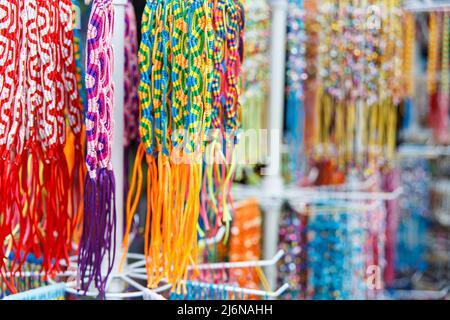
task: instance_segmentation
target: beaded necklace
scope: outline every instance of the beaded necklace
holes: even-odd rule
[[[430,211],[428,207],[430,202],[431,170],[428,160],[420,159],[409,159],[406,161],[402,161],[400,168],[400,184],[405,191],[399,201],[399,224],[397,228],[395,270],[398,274],[420,271],[424,271],[426,267],[425,255],[427,246],[426,239],[416,235],[427,234],[429,217]]]
[[[316,148],[312,155],[316,160],[326,158],[337,158],[335,165],[342,169],[351,168],[359,168],[362,173],[371,168],[379,161],[392,158],[395,148],[396,119],[397,107],[403,97],[402,92],[402,64],[403,59],[401,19],[402,17],[398,0],[361,1],[345,0],[329,0],[323,5],[318,18],[323,30],[319,47],[319,77],[321,84],[318,93],[316,112],[318,119],[318,132]]]
[[[286,70],[287,74],[286,79],[287,100],[286,105],[286,138],[287,142],[290,147],[290,171],[294,173],[291,179],[298,180],[303,173],[305,160],[303,151],[304,129],[304,120],[305,116],[303,102],[303,82],[307,79],[307,75],[305,71],[306,65],[305,57],[306,49],[306,34],[303,19],[304,13],[303,0],[289,0],[287,44],[287,57],[288,55]]]
[[[304,265],[306,269],[306,277],[305,298],[316,300],[329,300],[366,299],[371,293],[367,286],[365,275],[367,268],[371,265],[379,265],[384,259],[384,253],[385,211],[381,208],[356,212],[348,206],[345,201],[327,201],[311,204],[308,210],[308,215],[305,221],[306,235],[301,241],[302,250],[306,250]],[[365,221],[371,221],[370,225],[366,225]],[[310,213],[309,209],[314,209]]]
[[[278,279],[279,286],[287,282],[290,286],[290,290],[283,296],[284,299],[293,300],[299,300],[303,298],[305,293],[306,267],[306,258],[305,242],[307,221],[307,217],[295,211],[290,206],[286,206],[283,211],[282,218],[280,222],[279,237],[279,248],[286,252],[285,256],[281,259],[279,266]]]

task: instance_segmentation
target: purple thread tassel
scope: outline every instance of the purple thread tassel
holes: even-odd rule
[[[108,278],[113,268],[116,245],[116,217],[115,196],[115,183],[111,160],[111,150],[114,122],[112,117],[113,111],[114,84],[112,79],[114,62],[114,54],[112,44],[112,39],[114,27],[114,6],[111,0],[93,0],[87,34],[86,85],[88,108],[85,119],[86,125],[87,150],[86,163],[88,171],[86,178],[84,225],[79,254],[79,274],[81,282],[80,287],[86,293],[93,283],[98,290],[101,298],[105,298]]]
[[[89,175],[86,176],[85,189],[84,223],[78,259],[79,270],[81,277],[81,283],[80,287],[86,294],[93,281],[98,290],[100,299],[104,299],[106,294],[106,285],[113,268],[116,250],[116,217],[115,194],[115,179],[112,171],[104,168],[97,170],[97,175],[96,179],[92,179]],[[102,267],[104,260],[106,265],[105,270]]]

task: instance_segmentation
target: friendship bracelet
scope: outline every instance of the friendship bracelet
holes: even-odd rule
[[[195,263],[197,256],[197,240],[198,220],[200,213],[207,226],[211,212],[218,226],[224,221],[229,225],[230,217],[228,206],[233,167],[204,163],[205,159],[223,157],[226,145],[220,143],[210,131],[216,129],[224,133],[227,143],[232,141],[232,135],[225,132],[228,127],[234,133],[239,125],[238,118],[239,114],[238,89],[242,45],[243,9],[239,1],[227,0],[193,0],[189,2],[178,0],[147,1],[142,22],[142,40],[139,50],[139,65],[141,76],[139,87],[140,109],[140,123],[139,130],[141,141],[136,159],[127,200],[127,226],[123,246],[127,250],[132,221],[142,189],[143,173],[140,165],[145,154],[147,165],[147,216],[145,226],[145,251],[148,286],[155,287],[165,277],[179,294],[181,288],[180,281],[186,277],[188,265]],[[218,179],[222,179],[221,190],[216,188]]]
[[[81,122],[81,109],[76,81],[73,43],[72,6],[69,0],[29,0],[0,6],[4,20],[0,27],[5,62],[2,66],[1,86],[2,120],[0,127],[0,150],[2,154],[0,187],[1,197],[0,248],[2,257],[15,253],[12,261],[6,267],[3,257],[0,261],[0,272],[3,279],[6,272],[20,272],[29,254],[42,258],[42,269],[47,275],[59,271],[61,260],[67,260],[72,248],[72,235],[82,204],[79,200],[82,189],[72,183],[81,164],[82,153],[81,142],[82,129]],[[14,284],[10,281],[9,288],[14,292]]]
[[[303,0],[290,0],[288,14],[287,46],[286,87],[287,100],[286,105],[286,139],[291,151],[289,163],[290,171],[294,173],[291,179],[297,181],[304,173],[305,158],[303,142],[304,140],[305,112],[303,104],[304,94],[303,82],[307,80],[308,76],[305,70],[306,66],[305,53],[306,55],[306,33],[303,19],[304,13]]]
[[[88,27],[87,42],[86,73],[86,84],[88,107],[85,119],[86,123],[87,148],[86,163],[88,171],[85,178],[83,231],[79,248],[78,260],[81,283],[81,289],[87,291],[93,281],[102,299],[105,295],[105,287],[113,266],[116,250],[115,246],[116,222],[115,191],[115,181],[112,169],[111,151],[113,130],[114,94],[113,74],[114,60],[112,42],[114,23],[114,7],[111,0],[93,0]],[[103,272],[102,263],[105,257],[107,262],[107,271]]]

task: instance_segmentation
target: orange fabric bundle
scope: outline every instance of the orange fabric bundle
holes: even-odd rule
[[[240,203],[236,208],[231,233],[229,252],[229,256],[230,262],[249,261],[259,260],[261,256],[262,221],[261,213],[257,201],[252,199]],[[241,287],[256,289],[260,289],[260,276],[255,269],[242,268],[230,269],[230,278],[232,282],[236,282]]]

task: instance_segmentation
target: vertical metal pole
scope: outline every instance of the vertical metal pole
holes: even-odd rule
[[[114,73],[113,77],[114,83],[114,126],[112,150],[112,161],[115,178],[117,218],[116,241],[116,258],[113,273],[117,273],[122,252],[121,247],[123,239],[124,221],[124,192],[123,188],[124,184],[124,155],[124,104],[124,48],[125,26],[125,10],[126,0],[114,0],[113,3],[115,7],[115,22],[113,39],[114,57]]]
[[[264,259],[271,259],[276,254],[278,245],[278,237],[279,221],[282,203],[283,183],[281,175],[282,149],[282,139],[284,115],[284,98],[285,76],[286,48],[287,10],[287,0],[271,0],[272,12],[271,43],[271,59],[270,63],[271,75],[269,109],[269,117],[268,130],[270,139],[269,148],[269,162],[264,174],[266,175],[264,179],[263,186],[264,191],[269,199],[277,199],[267,204],[265,208],[263,252]],[[271,288],[275,288],[277,279],[276,266],[269,266],[265,271]]]

